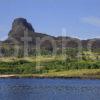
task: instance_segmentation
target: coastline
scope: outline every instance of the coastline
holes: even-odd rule
[[[0,75],[0,79],[17,79],[24,78],[28,78],[37,79],[35,78],[40,79],[47,79],[45,78],[52,79],[58,79],[56,78],[63,79],[100,79],[100,76],[81,76],[83,77],[79,76],[74,76],[76,77],[72,76],[73,77],[69,76],[71,77],[67,76],[50,76],[36,75],[27,76],[25,75],[26,76],[22,75]]]
[[[54,79],[57,78],[72,79],[100,79],[100,69],[79,69],[81,70],[76,70],[62,71],[57,72],[55,71],[54,70],[47,73],[37,74],[2,74],[1,73],[0,78],[50,78]]]

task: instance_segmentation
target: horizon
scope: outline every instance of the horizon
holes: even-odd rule
[[[14,19],[17,18],[21,17],[27,19],[27,21],[31,23],[36,32],[46,33],[46,34],[54,36],[61,36],[62,30],[65,29],[66,31],[66,36],[77,38],[83,40],[95,38],[100,38],[100,12],[99,14],[100,5],[99,7],[100,1],[98,0],[80,0],[74,1],[70,0],[58,0],[60,1],[54,0],[56,1],[50,0],[46,1],[46,0],[41,1],[39,0],[32,0],[28,1],[20,0],[22,1],[16,0],[12,0],[8,1],[4,0],[2,1],[0,1],[0,12],[4,12],[2,13],[0,13],[1,18],[0,19],[0,40],[4,40],[8,37],[8,33],[10,30],[11,29],[11,25]],[[24,1],[24,6],[23,4]]]

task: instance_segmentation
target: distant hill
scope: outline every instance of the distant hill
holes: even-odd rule
[[[92,50],[97,51],[95,50],[99,51],[100,49],[100,38],[96,39],[81,40],[76,38],[66,37],[59,36],[57,37],[48,35],[43,33],[35,32],[35,30],[32,26],[26,19],[22,18],[17,18],[13,21],[12,26],[12,27],[8,34],[8,39],[7,39],[4,41],[2,41],[3,45],[6,44],[10,45],[9,46],[13,45],[17,43],[19,46],[23,47],[23,43],[24,43],[22,39],[24,37],[24,33],[26,32],[29,38],[30,36],[32,40],[33,41],[29,41],[29,47],[33,47],[29,49],[35,49],[36,47],[36,39],[39,38],[43,39],[44,37],[52,39],[50,38],[52,38],[56,44],[58,49],[59,49],[63,48],[61,47],[64,46],[64,48],[76,48],[78,47],[78,43],[76,42],[78,42],[82,43],[82,47],[85,48],[89,47],[88,46],[87,43],[88,45],[89,41],[91,41],[93,45],[92,46]],[[41,45],[42,50],[43,49],[45,48],[49,50],[52,50],[52,45],[50,41],[49,40],[45,40]],[[63,44],[62,42],[63,40]]]

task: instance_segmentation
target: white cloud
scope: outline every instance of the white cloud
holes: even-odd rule
[[[82,22],[93,25],[99,27],[100,27],[100,17],[84,17],[80,20],[82,20]]]

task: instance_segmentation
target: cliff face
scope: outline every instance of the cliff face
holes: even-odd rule
[[[66,49],[67,48],[75,48],[79,45],[77,45],[77,41],[80,41],[81,42],[83,47],[86,48],[88,43],[90,40],[80,40],[75,38],[67,37],[56,37],[48,35],[41,33],[35,32],[35,30],[29,22],[27,22],[27,20],[23,18],[16,18],[13,22],[12,24],[12,28],[8,34],[8,39],[2,42],[7,43],[9,44],[14,42],[13,41],[12,38],[18,42],[20,44],[22,44],[23,43],[22,38],[24,37],[24,33],[26,32],[28,37],[31,37],[32,39],[33,40],[29,42],[29,45],[32,45],[34,48],[36,45],[36,38],[39,37],[41,38],[46,37],[53,38],[55,41],[57,45],[57,48],[61,48],[62,46],[62,39],[67,40],[70,42],[64,41],[63,42],[63,43]],[[99,49],[100,47],[100,39],[92,39],[95,41],[91,44],[93,44],[92,47],[94,49]],[[43,42],[41,47],[46,48],[44,47],[48,48],[51,48],[51,43],[47,40]]]
[[[33,31],[34,33],[35,31],[30,23],[28,23],[26,19],[22,18],[17,18],[13,21],[12,26],[12,28],[9,33],[9,35],[8,33],[9,38],[13,38],[12,37],[19,40],[22,39],[20,38],[24,36],[24,33],[27,29],[28,31],[28,35],[32,35]]]
[[[41,37],[41,38],[48,35],[41,33],[39,33],[35,32],[34,28],[32,26],[28,21],[27,23],[27,20],[23,18],[17,18],[13,21],[12,26],[12,28],[8,34],[8,39],[3,42],[10,43],[15,41],[19,42],[19,44],[23,43],[22,39],[26,34],[29,38],[30,37],[33,39],[29,42],[33,43],[33,45],[35,45],[35,41],[36,37]]]

